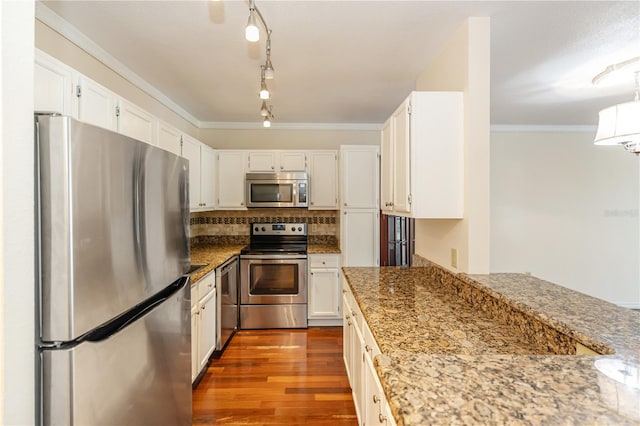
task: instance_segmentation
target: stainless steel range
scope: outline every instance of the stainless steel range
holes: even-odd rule
[[[240,252],[240,329],[289,328],[307,328],[307,225],[303,223],[252,223],[250,244]]]

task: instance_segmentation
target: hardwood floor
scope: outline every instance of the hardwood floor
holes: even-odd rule
[[[357,425],[355,410],[342,356],[342,327],[314,327],[306,330],[242,330],[235,335],[220,359],[214,359],[193,394],[193,425],[223,424],[262,425]]]

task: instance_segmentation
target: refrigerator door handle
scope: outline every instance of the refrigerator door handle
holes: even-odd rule
[[[184,287],[189,281],[189,276],[185,275],[180,278],[155,295],[137,305],[110,321],[66,344],[62,344],[58,349],[67,349],[86,341],[97,342],[104,340],[126,327],[131,323],[142,317],[154,308],[162,303]]]

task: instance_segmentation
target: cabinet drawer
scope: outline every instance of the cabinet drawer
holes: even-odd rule
[[[313,254],[308,256],[309,266],[311,268],[339,268],[340,261],[339,260],[339,255],[335,254]]]
[[[200,279],[197,284],[198,290],[198,294],[199,300],[204,299],[209,293],[215,289],[215,272],[214,270]]]
[[[381,353],[377,343],[366,321],[363,321],[363,336],[365,344],[365,351],[369,357],[373,360],[373,358]]]

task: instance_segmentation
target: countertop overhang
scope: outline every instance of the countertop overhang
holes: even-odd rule
[[[432,264],[427,267],[343,268],[344,275],[382,353],[375,358],[376,370],[398,425],[454,424],[640,424],[640,377],[640,313],[571,290],[524,274],[465,275],[452,273]],[[577,343],[605,355],[573,355]]]

